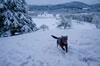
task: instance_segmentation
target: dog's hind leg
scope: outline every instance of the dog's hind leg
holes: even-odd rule
[[[58,44],[57,42],[57,46],[58,48]]]

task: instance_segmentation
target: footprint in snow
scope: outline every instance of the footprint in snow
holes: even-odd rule
[[[28,64],[30,62],[26,61],[22,63],[21,66],[24,66]]]
[[[38,60],[34,61],[35,62],[31,65],[34,66],[44,66],[44,62],[39,60]]]

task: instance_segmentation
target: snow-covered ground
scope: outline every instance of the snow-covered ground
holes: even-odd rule
[[[43,24],[45,24],[51,29],[44,31],[40,30],[35,32],[25,34],[17,36],[2,38],[0,38],[0,66],[100,66],[100,30],[95,28],[95,25],[83,22],[81,23],[77,23],[77,21],[73,20],[72,24],[72,28],[70,29],[62,29],[56,28],[56,23],[59,21],[54,18],[33,18],[34,22],[36,23],[38,27]],[[63,52],[60,48],[61,47],[57,48],[56,44],[56,40],[51,37],[51,35],[59,36],[64,35],[68,35],[69,40],[68,38],[69,49],[68,53]]]
[[[47,18],[33,18],[33,20],[36,24],[38,28],[39,27],[44,24],[48,26],[50,28],[48,29],[52,29],[56,28],[57,24],[55,23],[59,22],[54,18],[50,18],[46,17]]]

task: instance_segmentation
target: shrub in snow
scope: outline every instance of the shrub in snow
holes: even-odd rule
[[[56,14],[53,14],[53,17],[56,17]]]
[[[49,29],[47,25],[44,24],[40,26],[40,30],[41,29],[44,31]]]
[[[60,24],[59,22],[58,27],[64,27],[64,29],[69,28],[71,28],[72,22],[71,23],[71,18],[69,18],[69,19],[62,15],[60,15]]]
[[[36,24],[32,22],[32,20],[30,16],[28,15],[27,6],[25,0],[1,0],[0,3],[0,36],[3,35],[5,36],[5,33],[9,32],[10,34],[8,35],[12,34],[10,35],[15,35],[16,32],[20,34],[21,33],[29,32],[34,31],[34,28],[36,28]]]

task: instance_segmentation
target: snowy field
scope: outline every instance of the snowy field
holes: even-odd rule
[[[95,25],[83,22],[79,23],[77,21],[73,20],[72,24],[72,28],[70,29],[60,29],[56,27],[57,25],[55,24],[59,21],[54,18],[48,18],[44,17],[46,18],[33,18],[34,22],[36,23],[38,27],[42,25],[42,24],[46,24],[49,28],[49,30],[44,31],[40,30],[38,31],[25,34],[17,36],[2,38],[0,38],[0,66],[100,66],[100,30],[95,28]],[[57,48],[56,42],[57,41],[50,36],[52,35],[59,36],[64,35],[68,35],[68,39],[69,49],[68,53],[63,52],[60,48],[61,47]]]

